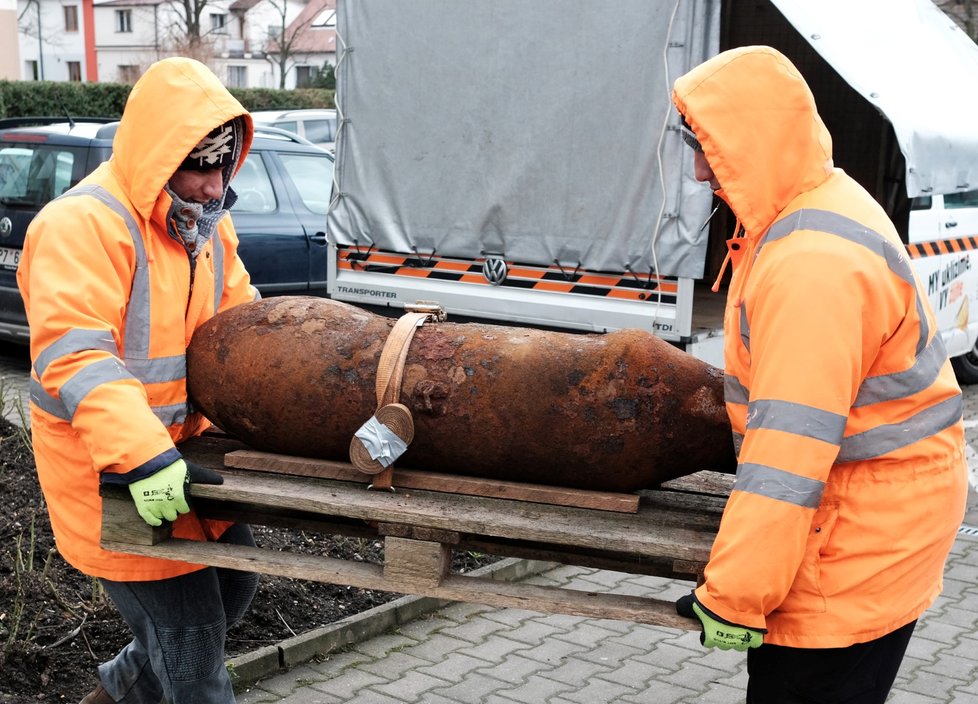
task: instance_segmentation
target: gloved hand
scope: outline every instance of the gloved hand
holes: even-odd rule
[[[149,526],[160,526],[163,518],[169,521],[175,521],[178,514],[188,513],[190,509],[185,496],[184,488],[187,483],[223,484],[223,477],[215,472],[180,459],[145,478],[134,482],[128,486],[138,513]]]
[[[676,603],[677,614],[690,618],[696,617],[700,620],[702,627],[700,638],[701,644],[708,648],[717,647],[723,650],[733,649],[739,651],[745,651],[749,648],[756,648],[761,646],[763,642],[763,632],[728,622],[720,618],[701,605],[693,592],[680,598]]]

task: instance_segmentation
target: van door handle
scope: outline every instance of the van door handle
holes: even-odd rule
[[[950,228],[957,227],[958,223],[955,221],[946,221],[944,225],[945,228]]]

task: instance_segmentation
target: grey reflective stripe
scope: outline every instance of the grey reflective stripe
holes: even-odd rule
[[[69,417],[73,417],[81,401],[95,388],[103,384],[125,379],[134,379],[118,358],[109,358],[89,364],[70,378],[60,389],[60,397]]]
[[[213,260],[215,284],[214,293],[214,312],[215,316],[219,312],[222,295],[224,287],[224,248],[219,231],[216,231],[210,240],[213,242]]]
[[[924,350],[929,334],[929,328],[923,306],[922,296],[917,288],[911,265],[904,251],[893,244],[880,234],[851,219],[834,212],[814,209],[802,209],[773,224],[761,239],[756,250],[755,258],[759,255],[765,244],[785,237],[798,230],[814,230],[837,236],[867,248],[885,260],[890,270],[916,291],[915,303],[920,326],[919,336],[916,349],[917,356]]]
[[[173,404],[165,406],[153,406],[152,410],[154,414],[164,425],[169,426],[179,423],[183,423],[186,419],[190,411],[189,404]]]
[[[741,383],[737,377],[729,374],[725,374],[724,379],[724,395],[726,403],[747,405],[749,398],[749,392]]]
[[[136,263],[126,315],[124,348],[127,362],[129,358],[146,360],[149,355],[150,317],[150,295],[149,274],[145,249],[141,230],[129,210],[113,195],[103,187],[96,185],[77,186],[64,196],[89,195],[99,200],[124,220],[133,241]]]
[[[44,411],[65,421],[71,422],[72,417],[64,403],[48,394],[36,379],[31,378],[29,384],[29,390],[31,401],[38,407]],[[151,409],[154,414],[163,424],[168,426],[185,421],[190,411],[187,404],[171,404],[173,405],[152,407]]]
[[[845,416],[797,403],[777,400],[757,400],[749,404],[746,425],[747,430],[765,429],[781,431],[804,437],[811,438],[838,446],[842,440],[847,421]]]
[[[67,421],[72,420],[63,403],[46,392],[37,380],[31,377],[28,385],[31,402],[44,411],[61,419]]]
[[[94,349],[108,352],[117,358],[120,354],[110,332],[103,330],[91,330],[75,329],[65,334],[39,354],[34,364],[34,368],[37,376],[42,377],[48,365],[54,360],[75,352]]]
[[[144,359],[126,359],[126,366],[136,378],[145,384],[169,382],[183,380],[186,376],[186,358],[182,355],[148,360]]]
[[[962,416],[962,396],[958,394],[948,399],[921,411],[901,423],[879,426],[844,439],[836,463],[856,461],[874,458],[896,450],[932,436],[949,427],[960,420]]]
[[[947,358],[946,350],[940,335],[935,335],[922,354],[917,357],[913,366],[905,371],[892,374],[870,377],[863,380],[853,407],[859,407],[896,399],[909,397],[929,387],[938,376]]]
[[[739,457],[744,439],[744,435],[736,432],[732,432],[733,443],[734,445],[735,454]]]
[[[118,361],[119,351],[108,333],[97,331],[73,331],[52,345],[39,356],[35,369],[39,378],[53,360],[74,352],[90,349],[102,349],[113,354],[115,358],[92,363],[77,373],[62,386],[59,399],[48,394],[39,383],[32,383],[31,399],[43,410],[65,420],[71,420],[79,404],[96,386],[125,378],[133,378],[144,384],[162,383],[185,380],[186,374],[186,359],[184,355],[149,359],[151,321],[149,268],[142,233],[134,217],[124,205],[106,189],[96,184],[75,187],[61,197],[92,196],[123,218],[132,239],[136,264],[126,312],[123,362]],[[152,407],[153,414],[167,425],[184,421],[189,413],[188,403]],[[215,236],[214,256],[216,286],[215,312],[219,306],[223,282],[224,249],[219,237]]]
[[[741,340],[745,348],[749,352],[750,350],[750,332],[746,309],[746,302],[742,300],[740,306],[740,332]]]
[[[824,482],[807,478],[782,470],[759,464],[745,463],[738,466],[733,489],[758,495],[807,508],[818,508],[824,489]]]

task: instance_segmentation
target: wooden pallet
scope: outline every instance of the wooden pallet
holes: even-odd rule
[[[271,471],[224,467],[225,459],[232,464],[245,453],[254,463],[254,452],[240,443],[221,436],[207,436],[188,442],[181,449],[188,460],[222,471],[224,485],[190,485],[193,508],[202,516],[333,534],[384,538],[385,563],[381,566],[330,558],[170,538],[167,527],[150,528],[139,517],[125,487],[106,487],[103,491],[102,545],[111,550],[399,593],[580,616],[616,619],[681,628],[699,628],[698,623],[678,616],[671,601],[492,580],[449,573],[452,550],[473,550],[495,555],[533,559],[696,581],[703,573],[732,477],[704,471],[641,493],[635,512],[541,503],[535,490],[533,501],[406,488],[393,492],[366,491],[363,482],[284,474],[279,459]]]

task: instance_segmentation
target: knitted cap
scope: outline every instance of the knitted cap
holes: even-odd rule
[[[680,115],[681,119],[680,132],[685,143],[695,151],[702,152],[703,150],[694,132],[686,121],[684,116]]]
[[[232,120],[213,130],[201,141],[194,148],[179,167],[180,170],[204,171],[213,169],[222,168],[232,163],[235,153],[235,132]]]

